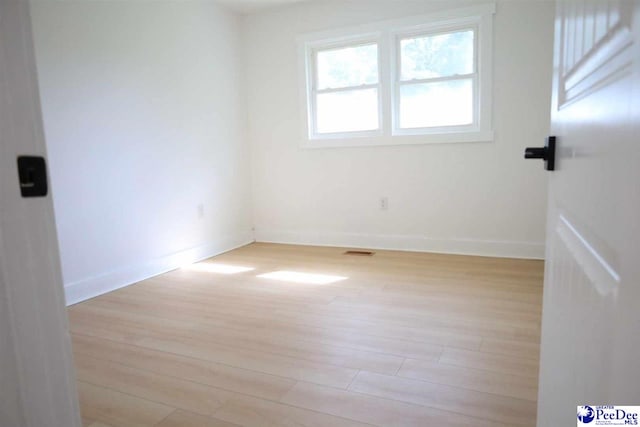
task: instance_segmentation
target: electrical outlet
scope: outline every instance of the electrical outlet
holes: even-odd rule
[[[379,206],[380,210],[384,211],[388,210],[389,205],[388,204],[388,197],[384,196],[386,197],[381,197],[379,201]]]
[[[205,213],[204,209],[204,205],[202,203],[197,206],[197,210],[198,218],[200,219],[204,218]]]

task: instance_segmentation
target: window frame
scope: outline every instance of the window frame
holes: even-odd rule
[[[302,115],[300,148],[319,148],[441,143],[476,142],[493,142],[492,117],[492,79],[493,15],[495,11],[495,2],[460,9],[444,10],[430,14],[354,27],[303,35],[297,38],[300,75],[300,103]],[[399,97],[401,60],[400,40],[407,37],[451,32],[468,28],[474,30],[474,44],[473,125],[467,125],[403,129],[399,127]],[[315,122],[317,71],[314,52],[335,48],[361,45],[378,43],[378,115],[379,129],[374,131],[339,132],[318,134]]]

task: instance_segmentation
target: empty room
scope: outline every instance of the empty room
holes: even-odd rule
[[[510,426],[637,425],[640,419],[640,267],[640,167],[640,1],[417,0],[0,0],[0,427]]]

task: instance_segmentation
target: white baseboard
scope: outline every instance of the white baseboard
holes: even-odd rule
[[[436,239],[422,236],[400,235],[375,235],[354,233],[332,232],[286,231],[270,231],[257,229],[255,233],[255,241],[261,242],[323,246],[329,246],[422,252],[427,252],[512,258],[535,259],[544,259],[545,247],[544,242],[531,242],[503,241],[468,239]]]
[[[250,231],[241,235],[230,237],[214,242],[184,250],[155,259],[148,262],[119,269],[95,276],[70,283],[65,284],[65,296],[67,305],[71,305],[135,283],[169,271],[184,265],[202,260],[254,242],[253,235]]]

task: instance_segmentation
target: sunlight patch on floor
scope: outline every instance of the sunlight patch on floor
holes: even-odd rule
[[[329,284],[348,279],[348,277],[329,275],[305,273],[290,271],[277,271],[259,275],[256,277],[262,278],[299,283],[318,284]]]
[[[212,273],[225,274],[229,275],[255,270],[251,267],[238,266],[225,264],[215,263],[211,263],[204,262],[192,264],[182,268],[189,271],[205,272]]]

